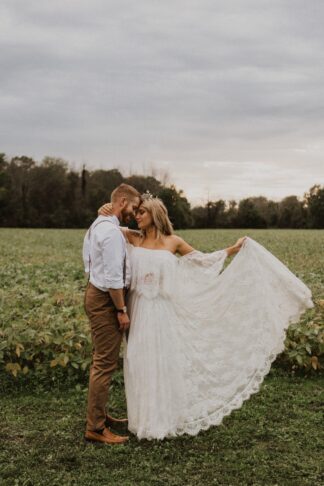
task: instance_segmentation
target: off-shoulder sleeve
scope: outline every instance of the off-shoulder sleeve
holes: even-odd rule
[[[204,253],[200,251],[195,250],[179,258],[181,263],[182,261],[184,265],[188,264],[194,266],[203,268],[208,269],[213,272],[214,276],[220,273],[224,265],[227,255],[227,253],[225,249],[208,253]]]

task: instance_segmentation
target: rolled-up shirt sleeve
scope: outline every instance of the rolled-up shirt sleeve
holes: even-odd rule
[[[126,252],[125,241],[121,232],[119,229],[115,231],[111,231],[105,236],[101,242],[102,255],[103,259],[104,272],[105,286],[109,289],[122,289],[124,286],[124,261]]]

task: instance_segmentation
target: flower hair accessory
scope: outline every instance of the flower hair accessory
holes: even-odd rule
[[[142,194],[141,197],[142,200],[152,200],[154,198],[152,194],[151,194],[149,190],[146,190],[145,193]]]

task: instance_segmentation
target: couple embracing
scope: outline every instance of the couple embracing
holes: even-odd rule
[[[133,186],[122,184],[112,192],[111,202],[100,209],[98,218],[93,222],[84,239],[83,254],[85,269],[90,275],[85,295],[85,309],[90,322],[93,350],[93,359],[90,372],[85,439],[110,444],[120,444],[128,441],[128,436],[115,434],[112,430],[122,424],[128,424],[128,430],[140,439],[162,439],[183,434],[195,435],[213,425],[219,425],[223,419],[258,390],[274,359],[284,348],[285,332],[290,323],[297,321],[302,313],[313,305],[310,289],[280,261],[260,244],[248,237],[240,238],[233,246],[208,253],[202,253],[174,234],[167,210],[162,201],[147,192],[141,196]],[[128,419],[116,419],[106,412],[111,376],[117,367],[122,337],[124,336],[124,376]],[[127,225],[132,218],[136,219],[139,232],[120,226],[121,221]],[[226,258],[235,254],[234,259],[223,269]]]

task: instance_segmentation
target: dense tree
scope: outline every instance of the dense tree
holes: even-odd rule
[[[10,207],[11,193],[11,180],[8,171],[8,163],[6,160],[4,153],[0,153],[0,220],[3,225],[8,225],[8,218],[10,214],[10,210],[9,205]]]
[[[115,169],[109,170],[97,170],[87,173],[87,187],[85,195],[87,205],[90,210],[92,214],[96,214],[98,208],[104,203],[110,200],[111,193],[115,187],[116,187],[124,181],[123,177],[119,170]]]
[[[193,227],[196,228],[207,228],[207,208],[202,206],[198,206],[193,208],[191,212],[193,221]]]
[[[0,226],[52,227],[83,227],[88,226],[96,215],[99,207],[110,200],[111,193],[115,187],[124,182],[133,185],[142,193],[149,190],[152,194],[163,198],[168,209],[175,228],[184,227],[189,227],[191,223],[190,205],[182,192],[177,190],[174,186],[168,187],[163,186],[161,182],[152,176],[133,175],[125,179],[118,169],[89,171],[83,166],[81,173],[70,169],[67,162],[60,158],[47,157],[39,164],[27,156],[15,157],[8,162],[4,154],[0,154]]]
[[[216,201],[208,201],[207,206],[206,204],[207,214],[207,223],[206,227],[209,228],[214,228],[223,227],[225,223],[225,210],[226,204],[224,200],[220,200]]]
[[[228,208],[226,212],[226,227],[232,228],[237,227],[237,223],[238,223],[237,219],[238,209],[238,205],[236,201],[231,199],[228,203]]]
[[[314,185],[309,192],[305,194],[305,203],[307,210],[309,227],[314,228],[324,228],[324,186],[322,187],[319,185]]]
[[[234,227],[236,222],[237,217],[236,202],[231,200],[228,204],[223,199],[215,201],[208,201],[204,207],[199,206],[192,209],[193,225],[197,228],[219,228]]]
[[[306,226],[306,213],[303,206],[303,202],[298,200],[297,196],[288,196],[282,200],[279,204],[279,208],[278,225],[281,228],[289,227],[290,228],[302,228]]]
[[[163,187],[157,195],[162,199],[168,210],[169,216],[172,223],[175,229],[182,228],[187,228],[191,226],[192,222],[192,218],[190,210],[190,205],[188,201],[185,197],[182,190],[178,191],[173,184],[171,187]]]
[[[137,189],[141,194],[148,190],[151,194],[156,195],[158,195],[163,187],[160,181],[158,181],[155,177],[151,176],[150,176],[133,175],[127,178],[126,178],[124,182],[131,185]]]
[[[53,157],[45,157],[40,164],[27,156],[17,156],[8,161],[4,154],[0,154],[0,226],[51,227],[87,227],[97,214],[97,209],[104,203],[110,200],[111,193],[116,186],[123,182],[133,185],[141,194],[147,190],[164,201],[175,229],[192,227],[197,228],[269,228],[273,227],[302,228],[324,228],[324,186],[314,185],[304,196],[302,201],[295,196],[289,196],[277,203],[262,196],[246,198],[239,202],[222,200],[210,201],[204,206],[199,206],[192,209],[183,192],[172,185],[166,185],[167,179],[162,182],[155,177],[156,173],[149,176],[133,175],[125,178],[118,169],[88,171],[85,165],[80,172],[73,170],[65,160]]]
[[[266,221],[264,217],[261,213],[256,204],[253,198],[247,198],[240,201],[238,209],[238,213],[237,217],[239,226],[243,228],[264,228],[267,226]]]
[[[278,218],[278,203],[267,199],[266,197],[261,196],[257,197],[253,197],[249,199],[253,204],[258,214],[263,222],[265,222],[266,227],[273,227],[277,226]]]

